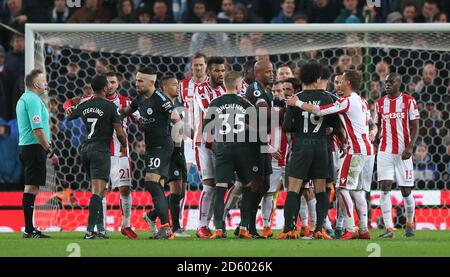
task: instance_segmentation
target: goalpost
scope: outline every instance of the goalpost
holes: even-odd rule
[[[88,193],[88,186],[80,165],[77,146],[83,135],[80,126],[65,122],[60,105],[69,98],[83,93],[83,87],[96,72],[96,63],[100,59],[106,60],[108,65],[123,75],[120,92],[132,98],[136,95],[133,86],[133,74],[140,65],[151,63],[156,65],[161,74],[175,74],[179,79],[185,76],[189,58],[195,51],[202,51],[210,55],[225,56],[232,69],[241,70],[244,63],[251,57],[268,58],[277,66],[288,64],[294,68],[312,59],[326,65],[333,71],[343,70],[352,64],[364,73],[364,87],[360,92],[370,100],[373,93],[383,89],[383,77],[387,71],[395,71],[402,76],[403,90],[414,95],[418,101],[422,117],[419,139],[427,148],[431,166],[422,171],[417,169],[416,199],[420,199],[417,211],[418,228],[450,229],[450,216],[446,210],[450,203],[448,167],[443,158],[448,154],[445,136],[450,136],[449,100],[450,40],[450,24],[211,24],[26,24],[25,33],[26,39],[25,66],[27,72],[36,67],[46,70],[49,86],[49,107],[52,112],[52,125],[57,132],[52,136],[62,164],[56,171],[56,182],[49,191],[73,189],[73,203],[66,199],[62,205],[49,201],[46,206],[39,208],[36,217],[51,217],[47,226],[56,226],[75,231],[86,217]],[[133,150],[142,136],[136,127],[130,128],[130,141],[133,154],[133,188],[139,192],[141,188],[143,158]],[[132,224],[137,230],[145,226],[138,215],[147,207],[150,197],[144,194],[135,194]],[[422,72],[427,64],[432,64],[436,74],[433,92],[425,92],[418,85],[422,77]],[[117,199],[110,196],[107,224],[110,228],[116,228],[121,214],[117,207]],[[372,225],[377,225],[379,193],[374,182],[372,196]],[[188,229],[196,227],[196,216],[199,212],[194,208],[190,208],[185,212],[184,225]],[[191,181],[188,206],[194,207],[199,204],[194,188],[200,186],[197,179]],[[402,205],[398,205],[396,211],[396,223],[402,225]],[[57,218],[47,213],[39,213],[39,209],[49,209],[48,205],[54,205],[51,209],[59,214]],[[279,228],[282,223],[282,212],[277,212],[274,225]],[[432,102],[437,111],[432,115],[427,104]],[[395,192],[396,203],[402,200],[400,195]],[[231,218],[231,225],[239,220]]]

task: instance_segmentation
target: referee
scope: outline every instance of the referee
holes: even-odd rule
[[[33,226],[34,202],[40,186],[45,186],[46,182],[46,158],[51,159],[52,165],[58,165],[59,160],[50,147],[50,140],[49,113],[44,103],[40,97],[47,90],[47,85],[45,77],[42,71],[38,69],[33,69],[25,78],[25,84],[27,89],[22,95],[18,101],[16,108],[17,119],[19,131],[19,152],[24,171],[24,179],[25,185],[23,197],[23,205],[25,225],[25,230],[23,234],[23,238],[49,238],[49,236],[43,234]]]

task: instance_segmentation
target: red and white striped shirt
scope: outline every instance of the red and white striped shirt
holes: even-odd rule
[[[187,122],[191,125],[189,126],[194,126],[193,122],[194,118],[193,107],[194,96],[194,92],[197,86],[201,84],[202,82],[198,83],[196,82],[191,78],[187,78],[182,80],[179,84],[178,91],[179,89],[179,100],[181,104],[182,102],[186,110],[186,113],[182,116],[187,117]],[[207,77],[206,76],[203,82],[207,81]]]
[[[375,151],[372,143],[369,138],[369,117],[370,115],[367,102],[357,94],[353,92],[350,96],[341,98],[332,104],[320,106],[320,111],[316,114],[321,115],[338,114],[341,122],[346,132],[346,137],[349,144],[348,153],[352,154],[373,155]]]
[[[225,86],[221,85],[215,88],[212,87],[209,83],[209,81],[205,81],[195,87],[194,91],[193,106],[193,117],[194,135],[194,139],[195,145],[199,146],[204,140],[202,134],[202,126],[203,120],[209,106],[209,103],[216,98],[226,93]]]
[[[411,96],[402,92],[399,96],[394,99],[385,96],[376,102],[376,122],[381,124],[381,138],[379,148],[379,152],[385,152],[393,154],[401,154],[409,143],[411,139],[409,121],[420,119],[420,117],[415,99]]]

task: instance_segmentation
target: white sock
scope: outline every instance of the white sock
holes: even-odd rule
[[[316,207],[317,202],[316,198],[312,198],[314,199],[307,201],[309,216],[311,230],[314,231],[317,220]]]
[[[302,194],[301,199],[301,203],[299,213],[300,218],[302,227],[304,227],[308,226],[308,207],[307,202],[304,196]]]
[[[180,217],[179,215],[180,221],[180,227],[183,228],[184,220],[184,210],[186,202],[186,196],[185,196],[181,199],[180,200]]]
[[[199,223],[199,227],[208,226],[209,220],[208,222],[208,217],[214,196],[214,191],[215,191],[213,187],[204,185],[203,188],[201,195],[200,202],[200,210]]]
[[[225,207],[224,211],[223,220],[226,221],[229,211],[234,207],[235,207],[239,199],[242,194],[242,183],[236,181],[233,187],[231,187],[228,191],[228,195],[226,199]]]
[[[271,195],[266,195],[263,197],[262,204],[262,214],[264,225],[264,227],[270,227],[270,223],[273,207],[273,194],[269,194]]]
[[[106,221],[107,205],[106,196],[104,197],[102,197],[102,201],[103,217],[103,223],[105,230],[106,228]]]
[[[360,223],[360,228],[363,234],[364,233],[368,231],[368,216],[367,214],[368,210],[367,203],[365,197],[365,191],[359,190],[361,191],[350,191],[350,193],[353,199],[358,215]]]
[[[355,227],[354,214],[353,216],[354,210],[354,206],[349,191],[346,189],[341,189],[339,193],[341,203],[342,203],[344,211],[344,226],[347,231],[351,232],[355,232]]]
[[[330,219],[329,221],[329,216],[327,215],[324,221],[324,225],[325,229],[330,230],[328,229],[332,229],[332,225]]]
[[[122,228],[126,228],[130,227],[130,222],[132,206],[132,197],[130,193],[128,196],[126,196],[120,195],[120,200],[122,212]]]
[[[407,219],[407,223],[412,223],[414,222],[415,206],[415,200],[412,194],[408,195],[410,196],[404,197],[403,196],[404,201],[406,217]]]
[[[392,209],[391,196],[389,191],[387,191],[381,193],[381,208],[383,220],[384,223],[386,228],[393,228],[392,211]]]

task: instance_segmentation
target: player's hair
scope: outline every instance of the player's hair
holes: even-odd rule
[[[345,70],[344,73],[344,79],[349,81],[352,89],[355,91],[359,90],[361,85],[362,79],[361,75],[358,71],[354,70]]]
[[[301,85],[298,79],[291,77],[292,78],[288,78],[282,82],[285,83],[291,83],[295,92],[297,92],[301,87]]]
[[[227,90],[231,90],[235,89],[237,85],[239,80],[242,78],[240,72],[236,71],[230,71],[226,73],[224,79],[224,84]]]
[[[27,88],[32,88],[38,75],[43,73],[44,72],[40,69],[33,69],[32,71],[25,76],[25,84]]]
[[[214,57],[210,57],[207,62],[207,69],[210,69],[211,68],[213,64],[218,64],[218,65],[222,64],[226,64],[225,58],[217,56],[212,56]]]
[[[302,83],[306,85],[310,85],[314,83],[319,79],[321,78],[322,70],[323,67],[319,63],[310,61],[302,66],[301,68],[300,75],[300,80]]]
[[[207,60],[207,56],[203,53],[201,52],[197,52],[192,56],[191,60],[201,58],[203,58],[205,62],[206,63],[208,59]]]
[[[249,59],[248,62],[247,60],[243,66],[243,73],[244,75],[250,70],[254,69],[254,66],[257,61],[255,60],[257,59]]]
[[[104,75],[107,77],[116,77],[118,79],[121,77],[119,73],[113,71],[109,71]]]
[[[100,58],[96,60],[102,64],[102,65],[106,67],[108,65],[108,61],[104,58]]]
[[[327,80],[329,79],[331,75],[331,71],[325,66],[323,66],[321,75],[320,79],[321,77],[321,80]]]
[[[435,5],[439,7],[438,2],[435,0],[425,0],[424,3],[429,3],[427,4]]]
[[[161,78],[160,85],[161,89],[165,86],[168,81],[168,80],[173,79],[177,79],[177,77],[176,76],[172,74],[167,74],[169,75],[166,75]]]
[[[91,81],[91,86],[94,92],[94,93],[98,94],[99,93],[108,85],[106,77],[104,74],[97,74],[99,75],[95,75]]]
[[[157,75],[157,70],[155,66],[151,65],[149,66],[138,69],[140,70],[137,71],[143,74],[153,75]]]
[[[273,86],[275,86],[279,84],[283,84],[285,82],[283,81],[277,80],[279,81],[275,81],[273,84]]]

